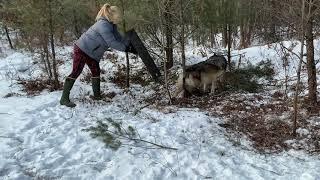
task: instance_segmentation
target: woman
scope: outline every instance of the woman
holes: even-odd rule
[[[96,18],[96,23],[87,30],[76,42],[74,46],[73,67],[72,73],[66,78],[64,85],[64,89],[60,100],[60,104],[69,107],[73,107],[77,106],[69,99],[70,92],[73,86],[75,81],[81,73],[86,63],[88,65],[91,71],[92,75],[92,87],[94,96],[93,97],[97,100],[101,99],[100,84],[100,71],[99,62],[103,55],[106,50],[110,47],[117,50],[126,52],[130,52],[136,54],[134,49],[126,39],[122,38],[119,32],[118,32],[116,24],[119,24],[121,21],[121,13],[118,7],[105,4],[101,9],[98,14]]]

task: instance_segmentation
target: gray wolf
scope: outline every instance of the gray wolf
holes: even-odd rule
[[[182,91],[186,91],[189,95],[190,94],[206,93],[211,85],[211,86],[210,90],[213,95],[217,86],[217,81],[222,78],[226,70],[227,64],[227,62],[224,56],[215,54],[206,60],[196,64],[186,67],[185,78],[185,84],[183,88],[183,75],[182,73],[180,74],[176,84],[176,90],[173,97],[177,97]]]

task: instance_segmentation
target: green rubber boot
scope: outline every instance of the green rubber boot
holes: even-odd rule
[[[102,98],[100,88],[100,78],[92,78],[92,87],[94,96],[92,96],[92,99],[97,100],[102,100]]]
[[[70,78],[66,78],[64,85],[64,87],[62,95],[60,100],[60,104],[63,105],[68,106],[66,107],[71,107],[71,108],[76,106],[77,105],[72,102],[71,102],[69,98],[70,92],[74,84],[75,80]]]

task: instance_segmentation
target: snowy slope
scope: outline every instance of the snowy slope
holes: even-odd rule
[[[252,64],[256,64],[262,61],[270,60],[273,64],[276,71],[276,79],[285,79],[285,74],[283,65],[284,63],[282,58],[286,53],[288,56],[288,75],[291,77],[296,75],[297,68],[299,61],[297,55],[300,55],[301,43],[297,41],[283,41],[281,46],[280,43],[276,43],[269,45],[253,47],[237,51],[233,51],[233,53],[238,54],[243,54],[244,56],[242,59],[241,65],[250,63]],[[320,59],[320,40],[314,40],[315,50],[315,59],[317,63]],[[236,57],[233,59],[236,64],[238,64],[239,57]],[[303,71],[305,70],[305,66],[303,62]],[[320,63],[318,63],[317,68],[320,68]],[[306,53],[306,48],[304,48],[304,53]],[[304,61],[306,62],[306,57],[304,57]],[[293,52],[288,51],[289,48]],[[302,77],[303,75],[305,73],[302,73]],[[283,46],[286,48],[281,47]]]
[[[131,89],[131,95],[124,93],[122,89],[109,82],[102,84],[104,92],[116,92],[117,94],[110,103],[102,102],[93,104],[85,101],[87,92],[91,92],[90,85],[77,81],[72,92],[72,97],[78,105],[74,110],[63,107],[58,104],[61,92],[43,92],[38,96],[31,97],[23,96],[15,96],[8,98],[2,98],[8,93],[14,92],[22,94],[20,85],[16,85],[16,77],[30,78],[39,77],[39,65],[32,63],[34,59],[30,54],[22,52],[12,52],[0,60],[0,128],[0,179],[117,179],[121,180],[146,179],[236,179],[299,179],[303,180],[308,179],[315,180],[320,179],[320,160],[318,156],[307,155],[303,152],[294,151],[284,152],[280,154],[262,155],[257,153],[251,148],[250,143],[243,140],[240,145],[236,145],[227,138],[225,130],[218,125],[224,120],[208,116],[206,112],[194,109],[170,107],[160,110],[153,106],[142,108],[144,104],[136,103],[140,96],[148,96],[149,90],[135,84]],[[82,130],[96,124],[97,119],[105,122],[107,118],[111,118],[118,122],[135,127],[141,138],[150,141],[179,149],[177,151],[173,150],[158,149],[124,146],[116,151],[106,148],[101,141],[91,138],[88,132]],[[240,51],[246,53],[246,59],[252,62],[267,58],[273,59],[276,64],[279,60],[272,49],[262,46]],[[60,73],[67,75],[71,68],[71,47],[59,49],[59,58],[65,60],[65,64],[60,67]],[[116,69],[116,65],[109,62],[103,61],[101,66],[108,71],[106,76],[111,76]],[[188,63],[192,64],[203,59],[200,55],[189,50],[188,54]],[[120,53],[117,63],[124,63],[123,54]],[[133,64],[140,66],[139,60],[134,60]]]

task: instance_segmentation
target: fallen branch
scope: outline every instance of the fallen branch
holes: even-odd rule
[[[138,141],[153,145],[160,148],[165,149],[174,150],[178,150],[177,148],[166,146],[154,143],[150,141],[144,140],[140,138],[139,139],[137,138],[131,138],[127,136],[118,134],[112,131],[108,130],[106,130],[110,133],[119,137],[129,140],[137,142]]]
[[[1,113],[0,111],[0,114],[13,115],[9,113]]]
[[[259,169],[265,171],[275,174],[279,176],[283,175],[279,173],[271,170],[269,170],[265,168],[257,166],[253,164],[248,163],[251,165],[251,166]]]
[[[96,127],[93,126],[88,128],[89,129],[84,129],[84,131],[91,132],[90,135],[94,138],[101,138],[101,140],[105,143],[106,147],[116,150],[123,145],[123,140],[131,142],[132,141],[136,143],[138,142],[142,142],[151,145],[151,146],[146,145],[144,146],[150,148],[153,146],[158,148],[172,150],[179,150],[176,148],[167,146],[146,140],[142,139],[136,129],[131,126],[129,126],[126,128],[123,127],[121,122],[116,122],[113,120],[109,118],[107,123],[100,121],[96,122],[98,123]],[[108,129],[112,126],[112,130]]]

